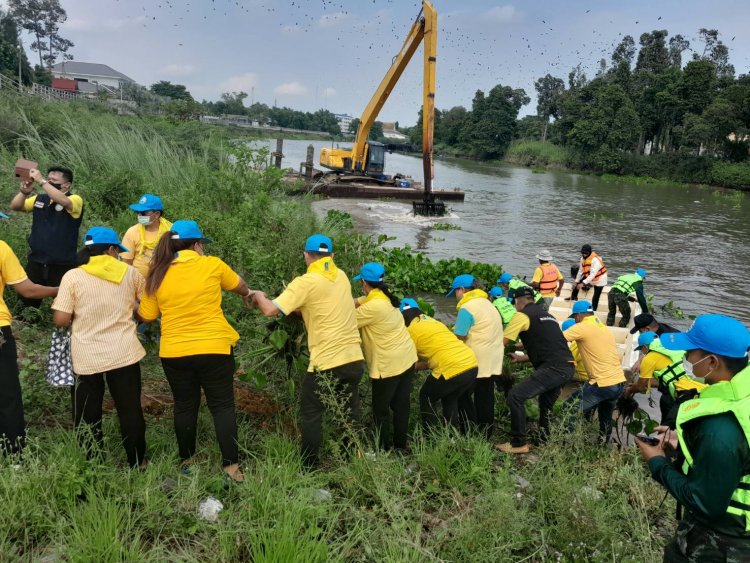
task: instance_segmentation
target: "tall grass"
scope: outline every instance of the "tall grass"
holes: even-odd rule
[[[573,160],[571,154],[565,147],[548,142],[524,140],[518,140],[511,143],[504,157],[506,161],[527,166],[554,166],[563,167],[570,166]]]
[[[354,432],[357,455],[349,456],[338,447],[340,410],[331,402],[321,472],[303,472],[296,437],[293,380],[284,361],[267,362],[268,390],[279,407],[278,415],[240,415],[240,437],[247,483],[225,489],[218,469],[219,457],[209,413],[201,410],[196,461],[191,476],[177,474],[178,460],[168,405],[163,415],[147,418],[148,469],[144,472],[128,470],[114,415],[105,416],[105,448],[102,460],[86,460],[70,430],[69,393],[44,384],[43,369],[49,338],[48,309],[35,324],[15,323],[30,440],[23,459],[0,457],[0,552],[3,560],[128,561],[415,561],[656,561],[671,507],[659,508],[660,490],[649,478],[634,453],[603,450],[595,445],[596,429],[587,426],[571,437],[560,432],[534,455],[515,460],[496,452],[485,439],[448,430],[424,437],[414,423],[411,454],[377,452],[371,435]],[[0,97],[0,122],[13,125],[0,133],[0,165],[7,171],[20,154],[43,164],[71,164],[87,206],[84,226],[109,223],[121,232],[134,221],[126,206],[146,190],[163,196],[169,219],[196,218],[216,243],[210,248],[243,274],[252,286],[274,292],[304,268],[300,250],[305,237],[319,227],[306,200],[286,197],[276,172],[259,165],[265,156],[233,147],[220,137],[184,140],[185,130],[158,127],[135,118],[120,118],[75,105],[7,102]],[[225,298],[225,311],[242,336],[238,357],[260,345],[267,333],[266,321],[231,296]],[[373,239],[349,233],[346,221],[337,217],[337,260],[351,273],[378,250]],[[470,263],[425,265],[418,254],[402,250],[391,255],[402,288],[420,281],[414,270],[430,268],[438,276],[453,276],[453,268],[473,267]],[[0,224],[0,236],[24,256],[28,218],[16,215]],[[153,351],[142,363],[144,385],[148,393],[169,392]],[[197,513],[198,503],[210,494],[225,504],[217,523],[204,522]],[[18,187],[10,176],[1,180],[2,197],[9,199]],[[477,266],[488,280],[497,275],[496,267]],[[507,415],[501,415],[500,440],[507,437]],[[369,385],[362,383],[364,410],[368,413]]]

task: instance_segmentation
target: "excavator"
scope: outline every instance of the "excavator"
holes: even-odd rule
[[[413,202],[415,215],[445,215],[445,203],[436,200],[432,191],[432,180],[434,176],[433,159],[433,150],[437,40],[437,12],[429,1],[423,0],[422,7],[401,48],[361,116],[352,149],[322,148],[320,155],[320,165],[338,173],[359,174],[371,177],[378,177],[383,175],[385,164],[385,152],[386,148],[383,144],[368,140],[369,133],[379,113],[420,44],[424,44],[423,114],[422,122],[423,126],[422,145],[424,180],[424,198],[422,202]]]

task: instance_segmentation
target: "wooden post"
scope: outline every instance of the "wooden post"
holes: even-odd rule
[[[306,181],[312,181],[313,170],[314,148],[311,143],[307,148],[305,167],[305,177]]]
[[[283,155],[283,139],[280,138],[276,140],[276,152],[272,154],[275,158],[275,167],[279,169],[281,168],[282,161]]]

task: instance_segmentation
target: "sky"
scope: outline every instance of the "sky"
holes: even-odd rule
[[[162,79],[185,85],[197,100],[218,100],[222,92],[245,91],[251,100],[310,112],[320,108],[359,116],[398,52],[422,4],[411,0],[60,0],[69,17],[60,34],[74,42],[74,60],[106,64],[146,86]],[[591,79],[602,57],[609,61],[614,45],[630,33],[638,42],[639,34],[661,28],[690,39],[692,49],[703,52],[697,34],[701,27],[718,29],[730,50],[730,59],[739,74],[750,73],[750,3],[746,0],[585,0],[531,0],[508,3],[485,0],[434,0],[439,25],[436,106],[443,110],[460,104],[470,109],[474,93],[500,84],[524,89],[533,101],[522,109],[521,115],[536,113],[534,80],[549,73],[567,80],[568,71],[579,62]],[[419,50],[380,114],[379,120],[415,124],[422,97],[421,54]]]

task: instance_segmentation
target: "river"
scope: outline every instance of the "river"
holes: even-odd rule
[[[654,294],[657,307],[671,301],[688,315],[719,313],[735,316],[750,326],[750,194],[729,190],[606,182],[596,176],[552,170],[536,173],[529,168],[513,166],[491,166],[467,160],[435,161],[435,188],[461,188],[467,195],[464,203],[449,203],[450,216],[438,219],[413,217],[410,202],[339,199],[327,199],[313,204],[321,215],[331,208],[351,213],[359,231],[396,237],[389,245],[410,245],[435,259],[457,257],[498,264],[516,276],[530,278],[538,262],[534,257],[540,248],[547,248],[568,279],[570,266],[577,263],[581,244],[590,243],[608,265],[610,284],[618,276],[640,267],[647,269],[646,293]],[[405,173],[421,181],[421,158],[393,153],[386,156],[386,174]],[[285,141],[283,166],[298,169],[309,143],[314,145],[316,164],[320,148],[331,144],[319,141]],[[435,222],[456,224],[461,230],[433,230]],[[673,323],[686,328],[686,322]]]

